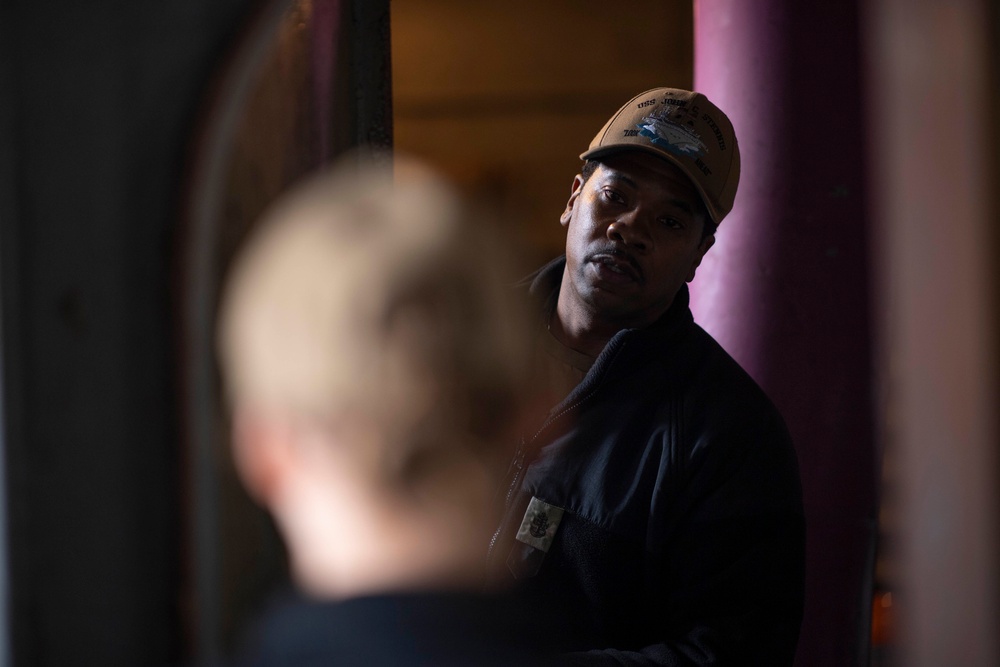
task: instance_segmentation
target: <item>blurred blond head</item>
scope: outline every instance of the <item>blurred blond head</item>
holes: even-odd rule
[[[376,452],[359,452],[387,472],[407,470],[436,449],[479,446],[496,436],[521,399],[526,344],[522,318],[511,297],[502,246],[487,220],[478,219],[443,180],[415,161],[397,158],[394,170],[385,164],[360,167],[352,160],[299,186],[264,217],[256,235],[236,263],[224,295],[220,321],[220,353],[233,404],[288,411],[320,421],[337,420],[347,414],[371,420],[386,430],[384,448]]]
[[[222,299],[219,324],[220,360],[234,414],[234,459],[247,490],[273,514],[289,548],[294,574],[302,587],[315,594],[339,597],[378,588],[420,586],[463,575],[474,579],[491,526],[497,462],[508,458],[524,396],[528,342],[523,317],[517,308],[499,241],[488,222],[470,211],[443,180],[415,162],[396,159],[395,172],[386,164],[362,167],[353,159],[295,189],[268,212],[234,265]]]

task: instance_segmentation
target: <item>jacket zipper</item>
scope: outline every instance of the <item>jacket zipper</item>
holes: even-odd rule
[[[520,482],[521,473],[524,468],[525,448],[525,442],[523,436],[519,442],[511,468],[513,475],[505,497],[504,510],[499,524],[490,541],[487,556],[488,560],[492,562],[492,556],[494,548],[505,525],[512,498],[516,489]]]

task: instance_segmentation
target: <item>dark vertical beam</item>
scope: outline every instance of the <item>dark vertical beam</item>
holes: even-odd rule
[[[8,524],[12,652],[16,665],[170,664],[177,661],[177,445],[167,267],[185,144],[203,86],[250,0],[95,2],[0,3],[0,147],[0,271],[3,377],[3,446]]]
[[[11,584],[12,560],[9,499],[15,487],[8,466],[9,443],[18,441],[20,407],[16,388],[21,384],[18,378],[19,366],[15,355],[19,347],[16,336],[16,330],[9,318],[18,311],[16,282],[18,241],[14,221],[18,218],[16,186],[16,157],[18,153],[14,145],[7,143],[8,149],[0,151],[0,667],[11,667],[13,659],[14,618],[11,613],[12,591]],[[14,90],[13,67],[15,51],[12,47],[15,38],[11,31],[13,12],[9,3],[0,3],[0,100],[9,100],[0,104],[0,137],[11,140],[15,137],[15,113],[12,102]]]
[[[356,145],[390,149],[393,143],[390,10],[390,0],[349,0],[351,33],[350,41],[354,57],[350,60],[356,106],[355,129]]]

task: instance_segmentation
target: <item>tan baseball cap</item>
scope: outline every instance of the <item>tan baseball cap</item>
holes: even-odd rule
[[[676,165],[690,178],[705,204],[711,218],[717,226],[732,209],[740,175],[740,154],[733,126],[727,116],[702,94],[675,88],[656,88],[635,96],[613,115],[591,142],[588,150],[579,156],[586,161],[625,150],[641,150],[665,159]]]

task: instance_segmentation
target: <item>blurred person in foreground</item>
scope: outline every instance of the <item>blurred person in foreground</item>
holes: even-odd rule
[[[691,317],[687,284],[714,243],[717,226],[733,207],[740,171],[739,149],[731,122],[704,94],[661,87],[635,96],[612,116],[586,149],[560,221],[566,230],[566,254],[540,269],[524,287],[535,304],[539,365],[553,394],[564,397],[541,423],[526,431],[507,481],[507,515],[492,539],[491,560],[496,578],[514,583],[535,608],[550,607],[546,623],[577,665],[780,666],[793,663],[803,608],[804,523],[796,455],[781,416],[759,387]]]
[[[252,496],[272,513],[288,548],[293,579],[302,595],[270,610],[253,632],[240,665],[540,665],[532,615],[503,596],[483,592],[484,548],[497,515],[494,493],[512,447],[525,390],[527,338],[494,239],[442,181],[414,162],[397,159],[395,177],[388,166],[358,169],[356,161],[314,178],[270,210],[233,268],[220,311],[220,358],[233,410],[233,454],[239,475]]]

